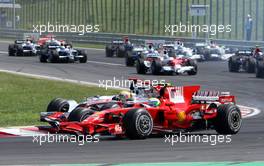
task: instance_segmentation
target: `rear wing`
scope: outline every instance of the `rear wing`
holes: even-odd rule
[[[23,37],[24,40],[28,39],[35,42],[38,41],[40,36],[39,33],[25,33],[24,32]]]
[[[15,42],[13,43],[17,44],[21,44],[25,43],[25,40],[15,40]]]
[[[56,49],[60,47],[61,46],[48,46],[49,49]]]
[[[165,40],[145,40],[145,45],[150,45],[148,44],[157,45],[164,45],[165,44]]]
[[[195,102],[199,102],[203,103],[210,102],[218,102],[222,104],[229,103],[235,103],[235,97],[231,95],[230,96],[230,92],[226,92],[212,91],[198,91],[193,94],[192,99]]]
[[[235,105],[235,97],[231,95],[230,94],[229,92],[209,91],[198,91],[200,90],[200,86],[175,86],[177,87],[172,86],[166,87],[161,88],[160,92],[164,91],[163,94],[160,95],[170,100],[170,102],[172,102],[176,104],[180,104],[197,103],[212,103],[212,102],[216,103],[225,104],[230,103],[234,103]]]
[[[115,40],[111,42],[114,44],[124,44],[124,41],[120,40]]]

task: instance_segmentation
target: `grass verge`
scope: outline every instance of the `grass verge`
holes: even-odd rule
[[[118,90],[107,90],[93,86],[78,85],[76,84],[59,81],[54,81],[29,77],[22,76],[0,72],[0,127],[13,126],[36,125],[44,124],[39,121],[39,113],[45,111],[49,101],[56,97],[60,97],[68,99],[73,99],[79,101],[83,99],[87,96],[100,95],[109,95],[118,93]]]
[[[74,42],[73,45],[74,47],[78,47],[86,49],[84,48],[89,48],[104,49],[105,47],[105,45],[103,44],[94,44],[84,43],[80,43]],[[1,41],[7,43],[13,43],[15,39],[9,38],[1,38]]]

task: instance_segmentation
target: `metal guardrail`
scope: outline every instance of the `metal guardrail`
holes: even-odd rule
[[[206,40],[202,38],[191,38],[177,37],[157,36],[147,35],[125,34],[101,33],[87,33],[83,35],[79,35],[78,33],[53,33],[58,39],[62,39],[70,41],[76,43],[99,44],[104,44],[111,43],[112,40],[116,40],[124,38],[122,37],[124,36],[128,36],[132,43],[144,43],[145,40],[161,40],[172,41],[179,40],[183,41],[186,45],[191,45],[198,42],[203,42]],[[231,40],[215,39],[214,41],[220,45],[224,45],[228,47],[239,48],[250,48],[254,47],[259,44],[260,48],[264,46],[264,42],[256,41],[251,41]],[[5,38],[12,39],[22,39],[25,32],[26,33],[31,33],[31,31],[23,30],[1,29],[0,30],[0,41],[2,37],[4,40]]]
[[[148,34],[160,35],[164,36],[169,34],[165,32],[165,25],[179,25],[180,23],[184,25],[225,25],[232,25],[232,31],[223,33],[218,30],[215,35],[210,36],[213,38],[222,39],[244,40],[246,36],[246,31],[245,26],[248,13],[252,16],[253,22],[251,39],[260,41],[264,40],[264,0],[15,0],[15,3],[22,6],[14,12],[12,8],[1,8],[2,19],[0,21],[0,27],[12,26],[12,19],[18,29],[31,29],[33,25],[47,25],[48,21],[52,24],[83,25],[100,25],[101,32]],[[205,16],[190,16],[190,5],[209,5],[206,18]],[[187,33],[177,32],[175,36],[187,36],[191,37],[192,33]],[[196,34],[202,38],[205,33],[201,32]]]

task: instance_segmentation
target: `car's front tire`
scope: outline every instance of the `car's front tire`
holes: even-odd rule
[[[146,110],[142,109],[134,109],[128,111],[123,118],[123,123],[125,131],[126,136],[131,139],[144,139],[148,137],[152,132],[153,126],[153,121],[151,116]]]
[[[72,110],[68,117],[68,121],[75,122],[81,122],[87,118],[91,115],[94,114],[95,111],[93,110],[82,107],[77,107],[73,110]]]
[[[80,55],[84,56],[78,60],[80,61],[78,62],[82,63],[86,63],[87,61],[87,53],[85,51],[81,50],[80,53]]]
[[[49,103],[47,108],[47,112],[68,112],[69,110],[70,105],[68,104],[70,103],[66,102],[68,101],[60,98],[56,98],[54,99]]]

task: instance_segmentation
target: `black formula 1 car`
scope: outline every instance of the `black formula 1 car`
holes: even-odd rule
[[[256,57],[256,77],[259,78],[264,78],[264,56],[262,52],[260,52]]]
[[[256,64],[256,58],[253,56],[252,51],[248,50],[240,50],[236,52],[234,56],[231,56],[228,61],[228,65],[230,73],[231,72],[238,72],[242,70],[243,70],[249,73],[253,73],[255,72]]]
[[[114,57],[112,56],[116,55],[116,57],[124,57],[128,54],[127,53],[132,51],[133,50],[133,46],[129,41],[127,37],[123,37],[125,38],[122,40],[116,40],[112,41],[112,43],[107,45],[105,49],[106,53],[106,57]]]
[[[29,40],[15,40],[14,44],[9,44],[8,51],[8,55],[11,56],[33,56],[37,55],[38,50],[39,52],[40,46],[34,43],[33,41]]]
[[[42,48],[39,54],[40,62],[44,63],[48,62],[55,63],[62,62],[66,62],[66,63],[78,61],[81,63],[86,63],[87,61],[87,55],[85,51],[81,50],[74,49],[69,45],[60,45],[62,44],[58,42],[60,41],[50,41],[52,42],[47,42]]]

